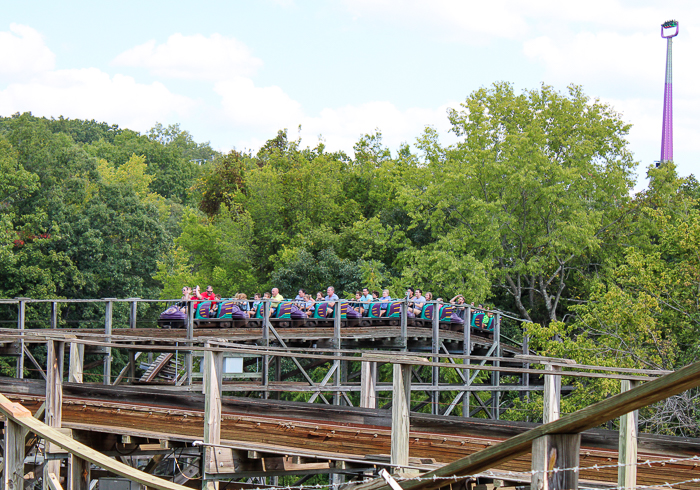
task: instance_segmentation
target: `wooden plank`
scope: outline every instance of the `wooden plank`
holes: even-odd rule
[[[23,379],[24,375],[24,363],[25,341],[23,336],[21,336],[19,344],[19,349],[20,353],[16,363],[16,375],[19,379]],[[23,332],[25,328],[25,298],[19,298],[18,307],[18,331]]]
[[[363,361],[361,364],[361,383],[360,406],[364,408],[376,408],[376,394],[377,372],[377,362],[371,362]]]
[[[0,411],[10,420],[69,452],[105,469],[141,484],[159,490],[189,490],[184,486],[175,484],[171,482],[145,473],[120,462],[114,460],[78,442],[32,417],[30,412],[26,410],[27,415],[15,417],[13,411],[4,409],[15,405],[3,395],[0,394]],[[21,460],[23,465],[24,447],[23,443],[15,444],[21,448]],[[22,486],[18,487],[4,487],[11,490],[21,490]],[[19,440],[24,441],[23,437]]]
[[[628,412],[654,403],[700,385],[700,362],[685,367],[675,372],[597,403],[564,417],[521,434],[496,445],[446,465],[437,470],[426,473],[423,477],[429,480],[404,482],[400,485],[406,490],[434,490],[443,486],[447,486],[460,480],[459,476],[473,474],[480,472],[530,452],[532,443],[535,439],[550,434],[567,434],[578,433],[594,427]],[[356,490],[389,489],[381,480],[357,486]],[[458,477],[431,481],[431,477],[449,477],[454,475]]]
[[[561,375],[550,375],[548,376],[544,376],[544,388],[543,411],[543,423],[548,423],[553,421],[559,419],[560,415],[561,383]],[[553,373],[557,372],[561,373],[561,367],[550,364],[545,365],[545,370]]]
[[[91,478],[90,462],[83,459],[75,455],[70,455],[70,490],[89,490]]]
[[[536,439],[532,444],[532,472],[531,488],[539,490],[569,490],[578,488],[578,474],[580,443],[580,434],[550,434]]]
[[[410,400],[411,366],[404,364],[394,364],[393,369],[392,423],[391,430],[391,464],[401,466],[408,466],[409,462],[409,440],[410,418],[409,410]],[[403,473],[402,468],[397,468],[396,473]]]
[[[68,382],[83,383],[84,349],[86,345],[75,342],[70,342],[69,353],[69,369]]]
[[[110,343],[111,341],[113,314],[113,298],[107,298],[105,305],[105,340]],[[111,364],[112,358],[111,347],[106,347],[105,351],[103,373],[103,384],[107,386],[111,384]]]
[[[63,487],[62,487],[58,478],[55,473],[51,472],[46,475],[46,486],[51,490],[63,490]]]
[[[17,418],[8,416],[4,423],[3,454],[3,488],[7,490],[22,490],[24,487],[24,471],[25,445],[26,429],[16,422]],[[31,413],[19,404],[11,403],[8,399],[0,400],[0,410],[7,414],[17,414],[21,418],[31,418]]]
[[[46,425],[55,428],[61,428],[62,412],[62,404],[63,366],[64,350],[65,342],[50,340],[47,343],[46,394],[45,401],[46,405],[44,418]],[[44,466],[44,476],[45,488],[48,482],[49,473],[60,474],[61,464],[61,460],[48,460]],[[47,452],[54,452],[54,448],[49,446]]]
[[[618,487],[628,490],[635,490],[637,482],[637,436],[638,410],[626,413],[620,417],[619,442],[618,463],[623,465],[618,467]],[[623,380],[621,383],[621,391],[625,392],[636,386],[637,383]]]

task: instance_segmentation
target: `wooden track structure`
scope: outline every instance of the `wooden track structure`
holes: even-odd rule
[[[0,354],[16,356],[18,366],[31,365],[43,379],[0,378],[0,393],[36,413],[58,413],[53,426],[72,430],[73,438],[104,454],[117,457],[125,453],[151,459],[146,467],[152,471],[163,458],[174,458],[174,450],[204,462],[207,489],[229,479],[272,478],[298,474],[302,483],[310,475],[328,473],[334,486],[343,478],[360,478],[384,467],[423,472],[438,472],[497,447],[507,448],[510,440],[546,426],[498,420],[504,409],[502,395],[523,396],[529,392],[552,390],[546,381],[566,377],[605,377],[632,384],[652,381],[668,372],[579,365],[572,361],[534,356],[526,347],[500,338],[498,324],[493,334],[468,328],[461,332],[443,328],[437,322],[427,325],[345,326],[337,317],[332,326],[285,328],[266,323],[256,328],[202,328],[170,329],[136,328],[136,303],[132,301],[128,328],[112,328],[109,301],[106,306],[105,328],[29,328],[0,329]],[[637,483],[651,486],[700,477],[700,440],[640,436],[633,461],[650,463],[638,466]],[[618,477],[618,433],[589,429],[582,435],[579,453],[581,482],[594,487],[614,487]],[[522,444],[510,458],[474,470],[483,481],[498,479],[529,485],[533,462]],[[411,413],[406,432],[405,463],[394,463],[397,436],[390,412],[397,406],[396,372],[405,372],[406,413],[430,407],[430,413]],[[100,356],[104,375],[102,383],[83,383],[85,356]],[[223,378],[221,362],[226,356],[243,358],[245,371],[232,380]],[[394,365],[394,384],[377,382],[377,370],[384,364]],[[310,395],[308,403],[269,400],[284,392]],[[112,357],[117,349],[126,354],[129,363],[118,373],[112,373]],[[216,451],[231,455],[222,464],[226,472],[211,466]],[[37,361],[37,351],[45,345],[50,355],[45,366]],[[324,379],[312,379],[312,369],[323,365],[328,369]],[[203,381],[199,381],[195,360],[202,355]],[[182,477],[178,483],[199,487],[203,482]],[[64,374],[61,361],[64,347],[70,347]],[[394,398],[381,409],[378,393]],[[457,382],[442,379],[447,371],[456,373]],[[419,401],[410,399],[415,392],[428,394]],[[170,377],[169,384],[148,385]],[[66,475],[72,488],[84,490]],[[462,417],[453,416],[461,403]],[[243,481],[230,488],[246,488]],[[226,392],[248,397],[222,396]],[[192,444],[204,440],[201,450]],[[700,488],[696,482],[682,488]],[[367,488],[383,487],[377,482]]]

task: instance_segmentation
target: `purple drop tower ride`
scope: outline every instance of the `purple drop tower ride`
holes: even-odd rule
[[[673,161],[673,119],[672,96],[672,38],[678,35],[679,29],[678,22],[674,20],[665,21],[661,26],[661,37],[667,40],[667,49],[664,96],[663,115],[662,137],[661,146],[661,156],[660,161],[657,166],[666,162]]]

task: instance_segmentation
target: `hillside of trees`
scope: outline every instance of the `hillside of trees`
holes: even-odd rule
[[[302,287],[315,292],[331,285],[346,296],[365,286],[400,296],[411,285],[447,299],[461,292],[469,301],[489,305],[529,321],[522,324],[540,353],[601,365],[673,369],[698,360],[700,316],[700,186],[693,176],[678,176],[672,163],[648,168],[649,188],[634,194],[637,165],[625,139],[630,129],[612,107],[589,98],[575,85],[562,94],[547,86],[518,93],[506,82],[473,92],[447,115],[459,142],[445,146],[431,127],[394,152],[383,145],[380,132],[360,136],[351,154],[301,146],[282,129],[256,153],[235,151],[221,155],[177,126],[157,125],[146,135],[98,121],[38,118],[29,113],[0,117],[0,298],[101,298],[106,297],[179,298],[182,285],[211,285],[224,296],[265,291],[277,286],[287,298]],[[697,400],[692,392],[649,413],[645,423],[655,431],[697,434]],[[569,411],[620,390],[616,382],[605,379],[585,384],[565,401]]]

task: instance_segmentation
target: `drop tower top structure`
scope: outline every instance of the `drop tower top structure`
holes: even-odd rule
[[[677,20],[670,20],[665,22],[661,26],[661,37],[667,40],[666,70],[665,77],[663,114],[662,136],[661,147],[661,156],[659,165],[669,161],[673,161],[673,119],[672,96],[672,38],[678,35],[679,27]]]

